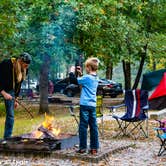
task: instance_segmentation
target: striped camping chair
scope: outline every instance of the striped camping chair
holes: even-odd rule
[[[124,104],[113,106],[107,107],[113,112],[113,116],[112,117],[117,121],[120,132],[115,136],[124,135],[129,135],[135,138],[136,139],[140,136],[148,137],[148,95],[148,91],[137,89],[133,90],[129,90],[125,91],[125,93]],[[123,110],[119,108],[121,107],[125,108],[125,113],[123,116],[119,116],[116,114],[118,109]]]

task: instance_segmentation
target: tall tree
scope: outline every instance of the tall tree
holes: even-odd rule
[[[39,72],[42,73],[48,73],[46,78],[54,72],[59,63],[58,71],[62,67],[67,69],[74,61],[80,49],[85,53],[85,56],[97,56],[101,60],[102,68],[105,71],[107,79],[112,77],[113,67],[117,65],[118,62],[123,62],[125,85],[125,89],[133,88],[137,88],[140,79],[144,64],[149,68],[149,70],[161,68],[166,66],[165,57],[165,44],[166,38],[165,34],[166,28],[166,5],[165,0],[160,0],[156,1],[152,0],[140,0],[135,2],[128,0],[105,0],[89,1],[85,0],[81,1],[77,1],[73,0],[69,1],[62,1],[48,0],[43,2],[43,0],[18,0],[14,1],[10,0],[2,0],[0,6],[0,31],[0,37],[1,41],[0,46],[0,53],[3,58],[12,55],[17,55],[21,51],[25,50],[29,52],[33,55],[33,64],[31,67],[33,70],[32,74],[36,73],[37,76],[40,68],[42,70],[41,66],[44,65],[41,60],[46,59],[48,63],[46,63],[48,67],[47,72]],[[134,67],[138,70],[133,87],[132,85],[131,76]],[[43,85],[47,90],[47,84]],[[74,28],[77,22],[77,29]]]
[[[19,31],[18,27],[17,27],[19,24],[19,19],[18,15],[21,15],[21,12],[18,5],[19,0],[15,1],[9,0],[1,0],[0,7],[0,45],[0,59],[12,56],[18,56],[22,50],[23,49],[19,47],[19,42],[17,39],[17,35],[16,35]]]
[[[72,44],[71,39],[74,32],[75,20],[75,12],[71,6],[66,3],[58,3],[54,2],[46,4],[41,1],[38,3],[33,3],[33,5],[30,9],[31,16],[29,20],[29,28],[28,35],[26,40],[30,41],[28,47],[37,55],[35,60],[40,66],[40,83],[39,87],[40,91],[40,104],[39,113],[41,114],[45,112],[49,113],[48,100],[48,85],[49,75],[51,74],[51,70],[50,65],[55,66],[59,64],[59,67],[63,66],[63,61],[74,59],[73,57],[76,56],[76,48]]]

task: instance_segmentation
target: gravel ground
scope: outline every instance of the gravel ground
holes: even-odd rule
[[[136,144],[136,148],[131,148],[131,147],[127,149],[122,151],[121,153],[117,153],[110,156],[109,160],[108,165],[113,166],[166,166],[166,155],[164,156],[158,157],[157,155],[159,148],[159,143],[157,142],[137,142]]]
[[[4,156],[0,155],[0,165],[3,166],[166,166],[166,155],[165,155],[158,157],[157,155],[159,148],[159,142],[157,141],[136,141],[134,146],[124,150],[111,154],[106,158],[101,161],[97,164],[83,161],[76,159],[72,160],[66,159],[44,158],[34,157],[28,157],[28,158],[21,156],[14,157],[12,156]],[[122,146],[130,142],[126,140],[120,140],[119,142]],[[110,140],[110,145],[115,144],[114,141],[118,144],[118,142],[119,141],[113,140],[111,142]],[[109,147],[109,141],[106,141],[108,145]]]

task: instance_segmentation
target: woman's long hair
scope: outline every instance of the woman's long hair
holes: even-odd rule
[[[21,65],[19,61],[19,59],[17,59],[16,62],[15,66],[15,70],[16,78],[18,83],[22,81],[23,80],[25,80],[26,74],[26,69],[21,67]]]

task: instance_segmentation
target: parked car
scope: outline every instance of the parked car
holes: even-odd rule
[[[102,97],[106,96],[109,96],[113,98],[114,98],[123,93],[122,84],[120,83],[115,82],[115,81],[104,79],[100,79],[99,82],[97,90],[97,94],[100,95],[104,96]]]
[[[54,84],[54,93],[59,92],[59,93],[63,93],[64,89],[69,85],[69,81],[68,78],[64,78],[66,79],[58,79],[53,82]]]
[[[62,95],[64,90],[69,84],[69,78],[64,78],[66,79],[61,79],[49,80],[48,85],[48,92],[49,94],[56,93],[62,93]],[[39,88],[40,88],[39,84],[37,84],[36,89],[36,90],[39,95]]]
[[[78,94],[80,93],[80,89],[79,85],[74,84],[70,84],[64,89],[63,93],[69,97],[73,97]]]
[[[23,99],[24,98],[28,98],[32,99],[34,95],[33,91],[34,90],[30,89],[21,88],[20,90],[19,97]]]
[[[114,98],[123,93],[122,84],[120,83],[115,82],[111,80],[101,79],[100,78],[97,90],[97,95],[102,95],[103,97],[107,96],[111,96],[110,97]],[[75,96],[75,95],[80,93],[80,89],[78,85],[73,84],[69,84],[64,90],[64,94],[68,96],[68,97],[72,97]]]

